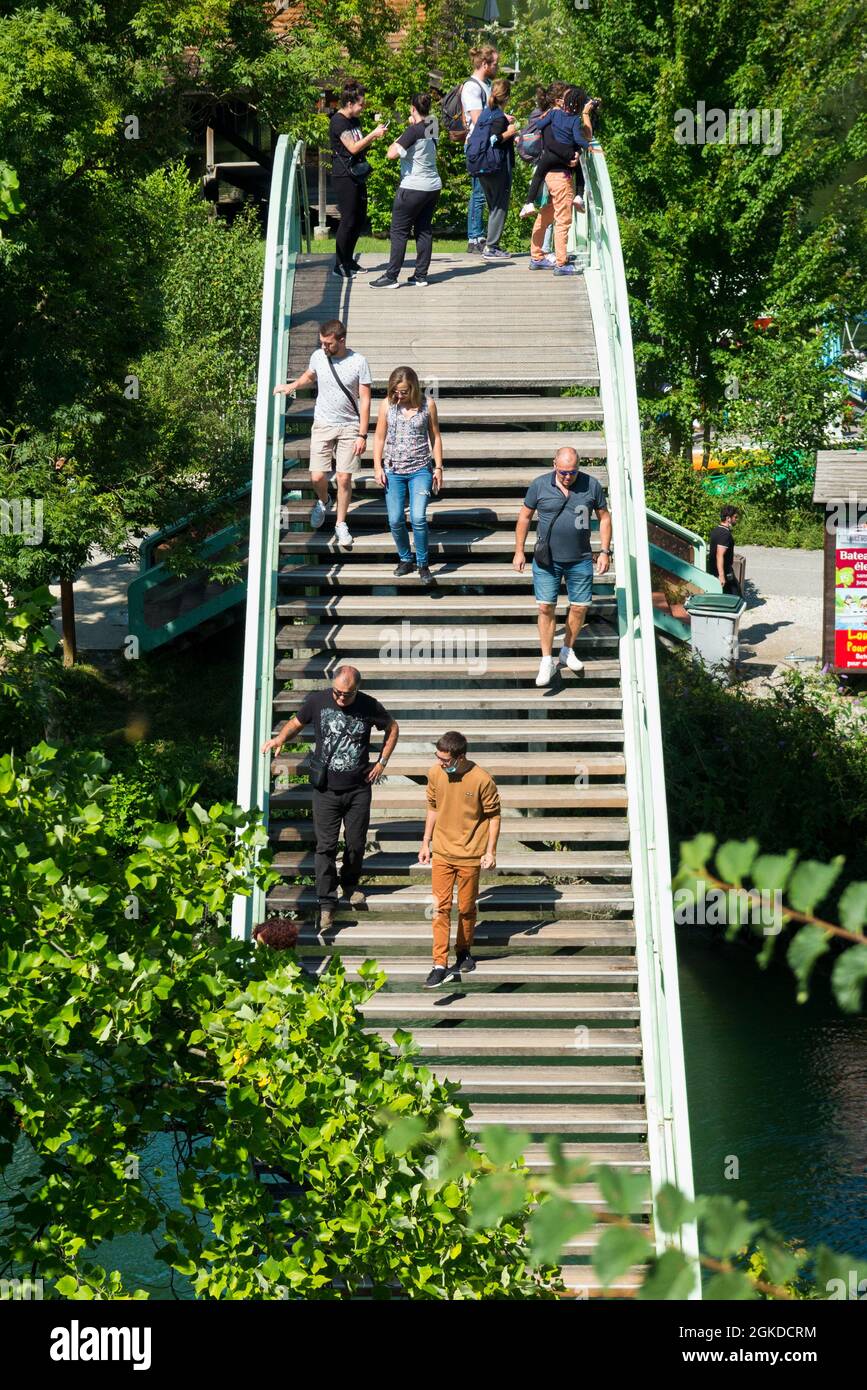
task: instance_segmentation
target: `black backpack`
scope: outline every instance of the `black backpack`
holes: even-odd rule
[[[473,81],[478,85],[481,94],[483,110],[487,102],[487,94],[482,84],[477,78],[466,79],[450,90],[443,99],[441,105],[442,117],[441,126],[448,134],[450,139],[456,142],[465,142],[468,132],[465,122],[461,97],[463,87],[466,80]]]

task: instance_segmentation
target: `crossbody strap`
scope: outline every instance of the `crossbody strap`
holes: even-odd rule
[[[346,386],[339,377],[331,357],[326,355],[329,366],[337,384],[352,406],[355,413],[360,423],[360,413],[358,404],[353,396]]]

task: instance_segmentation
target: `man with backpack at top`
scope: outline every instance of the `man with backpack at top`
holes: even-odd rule
[[[470,57],[473,63],[472,76],[448,93],[442,103],[442,123],[450,138],[458,143],[468,140],[478,116],[487,105],[493,79],[496,75],[500,55],[492,45],[470,49]],[[483,221],[484,193],[478,178],[471,175],[471,189],[467,219],[468,253],[482,254],[485,244]]]
[[[510,258],[510,253],[499,247],[499,239],[504,230],[508,209],[513,173],[513,142],[518,130],[515,122],[502,108],[510,93],[510,84],[504,79],[495,79],[486,108],[481,112],[466,143],[465,154],[469,172],[477,177],[482,187],[489,210],[487,243],[482,253],[484,258],[489,260]]]

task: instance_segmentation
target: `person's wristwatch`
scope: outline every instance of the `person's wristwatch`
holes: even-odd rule
[[[604,548],[600,548],[599,553],[607,556],[610,558],[611,553],[610,549]]]
[[[380,757],[377,761],[384,770],[387,766],[388,758]]]

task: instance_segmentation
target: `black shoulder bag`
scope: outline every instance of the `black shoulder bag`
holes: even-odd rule
[[[372,165],[366,159],[362,159],[353,164],[351,160],[347,158],[342,145],[340,152],[335,145],[332,149],[332,156],[339,152],[344,163],[344,170],[355,182],[363,185],[372,173]]]
[[[327,358],[329,367],[338,386],[349,401],[357,417],[360,422],[360,413],[358,404],[354,397],[340,378],[332,359],[329,355]]]
[[[327,785],[328,761],[316,755],[313,749],[305,757],[299,765],[299,770],[306,775],[309,785],[318,792],[326,789]]]
[[[559,509],[552,517],[545,533],[544,539],[537,539],[534,549],[534,558],[539,565],[544,568],[550,568],[552,561],[550,545],[550,538],[554,524],[561,514],[568,502],[569,498],[568,494],[563,500]]]

